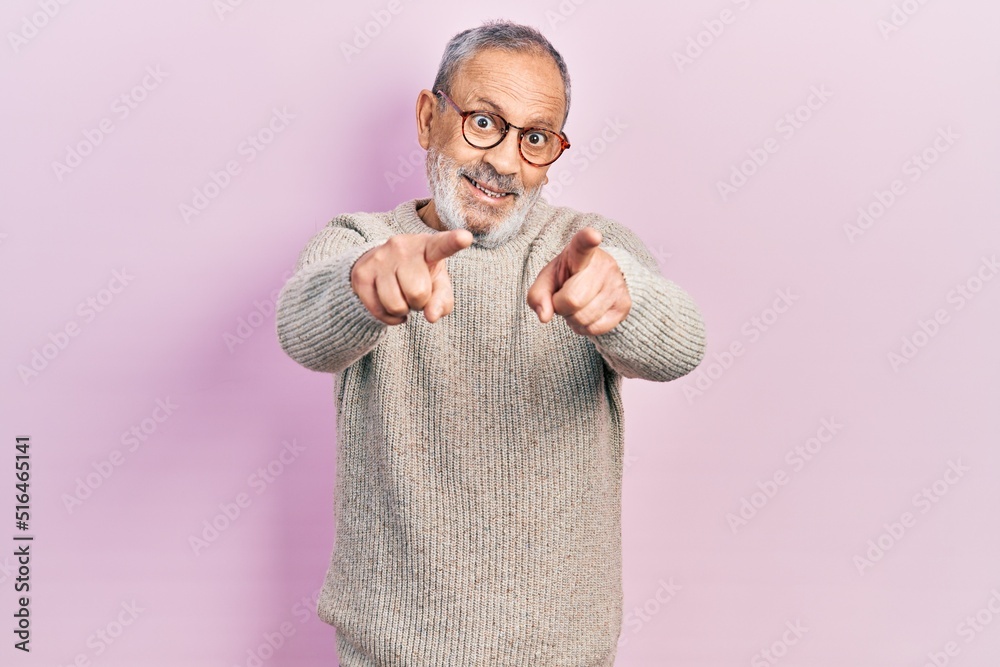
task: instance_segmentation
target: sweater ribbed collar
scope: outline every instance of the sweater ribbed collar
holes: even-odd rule
[[[546,221],[552,215],[551,205],[540,197],[529,211],[523,223],[514,235],[498,246],[491,248],[485,248],[474,244],[465,249],[462,253],[485,254],[516,254],[521,255],[537,236]],[[404,233],[418,234],[423,233],[437,233],[438,231],[426,225],[417,213],[417,209],[430,202],[430,197],[422,197],[403,202],[393,210],[393,217]]]

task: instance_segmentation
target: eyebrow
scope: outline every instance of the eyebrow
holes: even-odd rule
[[[549,122],[542,114],[535,114],[528,119],[525,123],[525,127],[538,127],[555,132],[554,124]],[[506,114],[502,107],[488,98],[480,96],[474,101],[484,104],[500,115],[506,117]]]

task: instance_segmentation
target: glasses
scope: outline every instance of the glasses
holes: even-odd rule
[[[521,127],[512,124],[498,114],[486,111],[463,111],[444,91],[438,90],[437,94],[441,95],[462,117],[462,130],[464,139],[474,147],[485,150],[499,145],[505,138],[510,128],[518,129],[518,143],[520,156],[530,164],[537,167],[547,166],[555,161],[571,145],[564,135],[543,128]]]

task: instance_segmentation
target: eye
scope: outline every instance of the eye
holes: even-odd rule
[[[525,139],[533,146],[541,146],[546,144],[549,139],[546,132],[533,131],[525,135]]]
[[[495,123],[493,119],[490,116],[482,114],[476,114],[471,117],[471,121],[476,129],[483,130],[489,130],[494,129]]]

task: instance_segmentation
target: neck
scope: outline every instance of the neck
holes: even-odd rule
[[[437,215],[433,198],[426,205],[416,211],[421,220],[428,226],[439,231],[443,231],[444,227]]]

